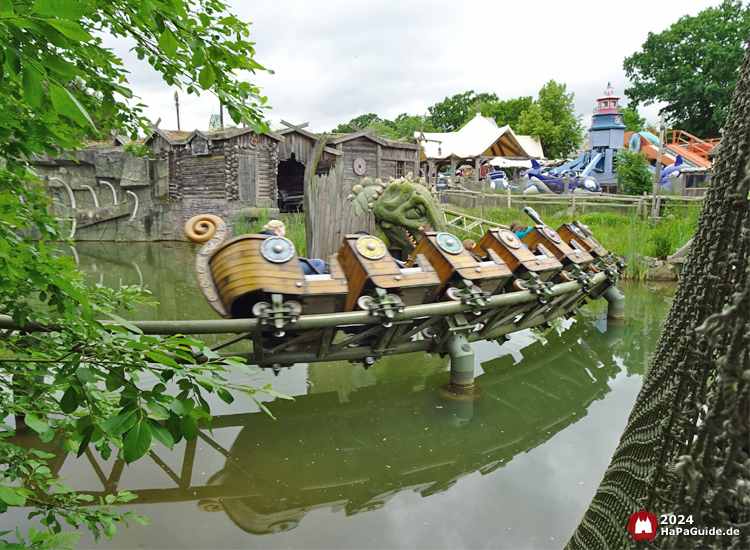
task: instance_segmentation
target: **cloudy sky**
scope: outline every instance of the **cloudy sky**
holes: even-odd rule
[[[250,31],[256,44],[256,60],[275,74],[259,73],[254,77],[272,108],[266,117],[277,127],[281,119],[294,123],[309,122],[309,130],[324,132],[365,112],[392,119],[401,113],[426,114],[428,107],[448,97],[470,90],[496,93],[501,100],[530,95],[536,98],[540,88],[551,79],[567,85],[568,92],[574,92],[576,109],[587,125],[595,101],[610,80],[619,96],[629,84],[622,68],[623,59],[639,50],[649,32],[660,32],[685,15],[695,15],[707,7],[718,5],[719,0],[683,0],[679,2],[633,0],[629,2],[533,0],[523,2],[439,0],[318,1],[290,0],[257,1],[228,0],[232,13],[253,24]],[[113,44],[132,74],[131,87],[149,107],[147,116],[162,119],[161,128],[177,127],[172,90],[144,63],[128,52],[128,43]],[[181,129],[207,129],[211,114],[218,114],[218,100],[207,92],[198,98],[181,93]],[[658,119],[658,106],[639,109],[652,124]]]

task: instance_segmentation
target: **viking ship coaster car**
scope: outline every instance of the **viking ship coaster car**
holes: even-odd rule
[[[339,252],[328,260],[329,274],[304,275],[293,243],[284,237],[248,234],[225,241],[227,225],[217,216],[203,215],[189,219],[184,232],[192,241],[205,243],[197,254],[195,267],[200,289],[215,311],[224,317],[251,320],[241,338],[253,338],[252,362],[278,370],[295,362],[308,362],[339,358],[371,364],[384,355],[421,351],[451,355],[451,383],[462,387],[473,382],[471,342],[483,339],[504,339],[509,332],[546,324],[549,320],[562,315],[570,315],[587,300],[604,296],[620,315],[624,297],[612,287],[620,272],[609,255],[596,258],[587,252],[597,247],[578,225],[574,228],[586,237],[580,244],[568,246],[558,232],[540,224],[527,244],[507,229],[490,229],[470,253],[458,238],[448,232],[423,230],[406,265],[392,257],[385,242],[374,235],[346,235]],[[216,345],[217,350],[238,340],[237,336]]]
[[[226,225],[221,218],[211,215],[200,215],[190,219],[185,226],[186,235],[192,241],[206,243],[197,254],[195,268],[200,288],[209,303],[217,313],[226,318],[274,317],[274,325],[284,324],[288,320],[292,320],[303,311],[307,314],[343,312],[348,292],[347,280],[336,259],[332,258],[329,263],[329,274],[311,275],[304,274],[293,243],[284,237],[249,234],[236,237],[226,242]]]

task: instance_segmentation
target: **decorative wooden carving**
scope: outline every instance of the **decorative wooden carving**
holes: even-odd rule
[[[210,153],[208,141],[198,136],[194,138],[191,142],[191,152],[193,156],[198,156],[211,154]]]
[[[353,161],[353,169],[355,173],[360,176],[364,175],[366,171],[366,161],[362,158],[358,158]]]
[[[227,228],[225,222],[217,216],[204,214],[195,216],[188,221],[185,226],[185,233],[188,239],[196,243],[207,242],[197,253],[195,267],[197,280],[202,293],[214,310],[223,317],[229,317],[229,314],[220,297],[210,270],[209,261],[213,253],[225,241]]]

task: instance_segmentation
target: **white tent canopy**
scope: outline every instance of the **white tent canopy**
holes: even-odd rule
[[[467,159],[493,155],[513,157],[542,157],[541,146],[534,140],[527,136],[517,136],[508,125],[499,128],[493,118],[477,115],[457,132],[439,133],[415,132],[414,137],[420,141],[424,151],[424,159],[444,160],[450,158]]]
[[[530,160],[518,160],[510,159],[503,157],[496,157],[485,163],[494,167],[501,168],[521,168],[530,169],[532,166]]]

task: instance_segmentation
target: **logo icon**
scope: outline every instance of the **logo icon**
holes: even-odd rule
[[[628,530],[635,541],[646,540],[653,540],[657,532],[658,524],[656,516],[644,510],[638,512],[631,515],[628,524]]]

